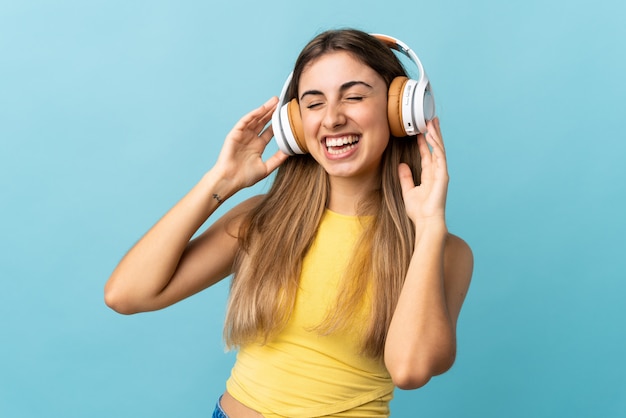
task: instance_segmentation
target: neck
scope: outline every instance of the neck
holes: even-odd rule
[[[367,180],[359,179],[336,177],[330,177],[329,181],[330,185],[330,195],[328,208],[334,212],[346,215],[358,215],[358,205],[370,194],[379,187],[379,183],[378,178],[374,177]]]

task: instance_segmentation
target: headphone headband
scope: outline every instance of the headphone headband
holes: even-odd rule
[[[420,81],[424,78],[428,83],[428,79],[423,67],[422,63],[417,55],[408,45],[396,38],[386,35],[382,34],[378,34],[372,33],[370,35],[376,38],[388,46],[389,48],[399,52],[409,58],[418,68],[420,77]]]

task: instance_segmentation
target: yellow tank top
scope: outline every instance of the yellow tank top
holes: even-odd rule
[[[360,354],[360,342],[365,328],[338,332],[322,336],[313,328],[321,323],[335,301],[340,280],[352,253],[355,243],[363,229],[360,218],[338,214],[327,210],[324,215],[312,246],[304,259],[298,293],[293,314],[285,328],[275,338],[264,345],[252,343],[241,348],[227,384],[227,389],[231,395],[245,405],[259,412],[266,418],[288,417],[293,418],[316,417],[387,417],[394,387],[382,360],[370,358]]]

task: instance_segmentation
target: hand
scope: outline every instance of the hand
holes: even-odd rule
[[[243,116],[236,124],[226,137],[224,144],[214,168],[218,170],[224,178],[231,183],[235,191],[252,185],[266,177],[287,159],[288,155],[278,151],[266,161],[262,161],[262,154],[273,136],[272,126],[265,127],[270,120],[273,112],[277,105],[278,99],[273,97],[260,107]]]
[[[400,164],[398,171],[404,200],[407,213],[416,226],[422,226],[432,221],[439,222],[445,222],[445,206],[449,179],[445,152],[438,117],[427,123],[427,134],[419,134],[417,138],[421,161],[421,182],[420,186],[415,186],[409,166],[404,163]],[[432,150],[429,149],[429,144]]]

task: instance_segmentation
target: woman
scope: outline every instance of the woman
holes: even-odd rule
[[[239,349],[237,361],[213,416],[243,417],[388,416],[394,386],[406,389],[418,388],[450,368],[455,360],[457,319],[470,282],[473,265],[472,252],[464,241],[448,232],[444,216],[448,179],[445,153],[437,117],[427,122],[427,133],[405,138],[392,137],[387,113],[388,89],[395,77],[407,75],[389,46],[372,36],[354,29],[322,32],[305,47],[296,63],[287,98],[296,98],[306,154],[289,156],[279,150],[265,162],[260,157],[273,135],[272,126],[265,128],[278,104],[275,97],[242,118],[226,138],[216,163],[190,192],[147,232],[119,263],[105,287],[105,301],[112,309],[125,314],[161,309],[198,292],[233,274],[224,333],[227,345]],[[192,241],[192,236],[223,201],[279,169],[268,195],[254,197],[233,208]]]

